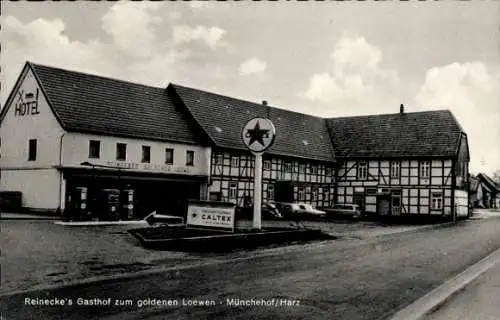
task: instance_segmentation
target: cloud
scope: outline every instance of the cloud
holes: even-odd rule
[[[239,67],[239,71],[241,75],[247,75],[263,73],[266,69],[267,67],[267,63],[257,58],[252,58],[243,62]]]
[[[194,9],[201,9],[208,8],[212,8],[214,7],[213,3],[208,1],[202,0],[194,0],[196,1],[191,1],[189,2],[189,6]]]
[[[476,172],[485,171],[491,172],[500,169],[500,122],[500,65],[495,69],[488,70],[487,66],[481,62],[468,62],[464,63],[454,63],[444,66],[431,68],[426,73],[425,81],[416,98],[417,104],[434,109],[450,109],[457,118],[468,135],[471,158],[471,169]]]
[[[161,8],[162,3],[118,2],[102,17],[102,27],[112,38],[117,48],[124,54],[137,58],[149,58],[153,53],[155,38],[154,26],[161,23],[163,19],[153,14]]]
[[[379,48],[368,43],[365,38],[343,35],[336,44],[328,62],[326,71],[315,74],[310,78],[308,89],[299,96],[330,107],[342,106],[343,110],[349,112],[353,107],[357,107],[357,113],[374,113],[373,109],[382,109],[398,105],[397,97],[393,96],[393,92],[398,92],[399,86],[399,77],[395,71],[385,69],[381,67],[382,53]],[[337,107],[334,112],[342,113],[341,109]]]
[[[6,16],[2,28],[2,59],[3,83],[12,86],[25,62],[29,61],[54,65],[88,72],[118,75],[120,67],[112,62],[114,54],[113,49],[96,40],[84,42],[74,41],[65,35],[65,26],[62,20],[56,19],[51,21],[39,19],[24,24],[14,17]],[[7,90],[2,90],[1,96],[3,103],[8,95]],[[4,89],[10,90],[4,85]]]
[[[187,25],[180,25],[174,27],[172,35],[174,43],[178,44],[183,43],[188,43],[194,41],[202,41],[209,47],[213,50],[215,50],[220,47],[226,46],[227,44],[221,40],[226,31],[216,26],[212,27],[199,26],[195,27],[191,27]]]

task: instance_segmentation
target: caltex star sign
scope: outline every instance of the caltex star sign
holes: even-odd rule
[[[273,124],[269,119],[261,118],[254,118],[249,121],[244,127],[242,131],[242,138],[244,143],[250,151],[258,153],[262,152],[269,148],[273,144],[275,137],[275,129]]]

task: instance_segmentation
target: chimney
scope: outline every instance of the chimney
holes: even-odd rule
[[[267,106],[268,104],[269,103],[265,100],[263,100],[262,103],[263,106]]]
[[[404,112],[404,106],[402,103],[400,106],[400,114],[403,114]]]

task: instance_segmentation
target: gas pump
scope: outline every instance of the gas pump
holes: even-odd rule
[[[87,188],[85,187],[76,187],[72,199],[73,219],[78,221],[79,220],[86,220],[87,216]]]
[[[132,189],[127,189],[123,191],[123,197],[122,214],[121,216],[122,220],[129,220],[133,218],[134,212],[134,190]]]
[[[104,203],[105,205],[106,216],[106,220],[117,221],[119,218],[120,201],[119,196],[120,192],[116,189],[104,189],[103,191],[102,189]]]

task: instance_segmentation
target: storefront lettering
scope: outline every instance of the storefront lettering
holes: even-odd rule
[[[148,164],[143,164],[130,162],[108,161],[107,166],[120,168],[127,169],[139,170],[150,171],[165,172],[182,173],[189,174],[190,172],[189,168],[183,167],[175,167],[170,165]]]
[[[18,91],[18,98],[15,104],[15,116],[21,116],[36,115],[40,113],[38,106],[39,89],[37,88],[35,94],[30,92],[25,93],[23,90]]]
[[[202,217],[203,220],[213,220],[220,221],[231,222],[231,218],[230,216],[216,215],[207,214],[203,214]]]

